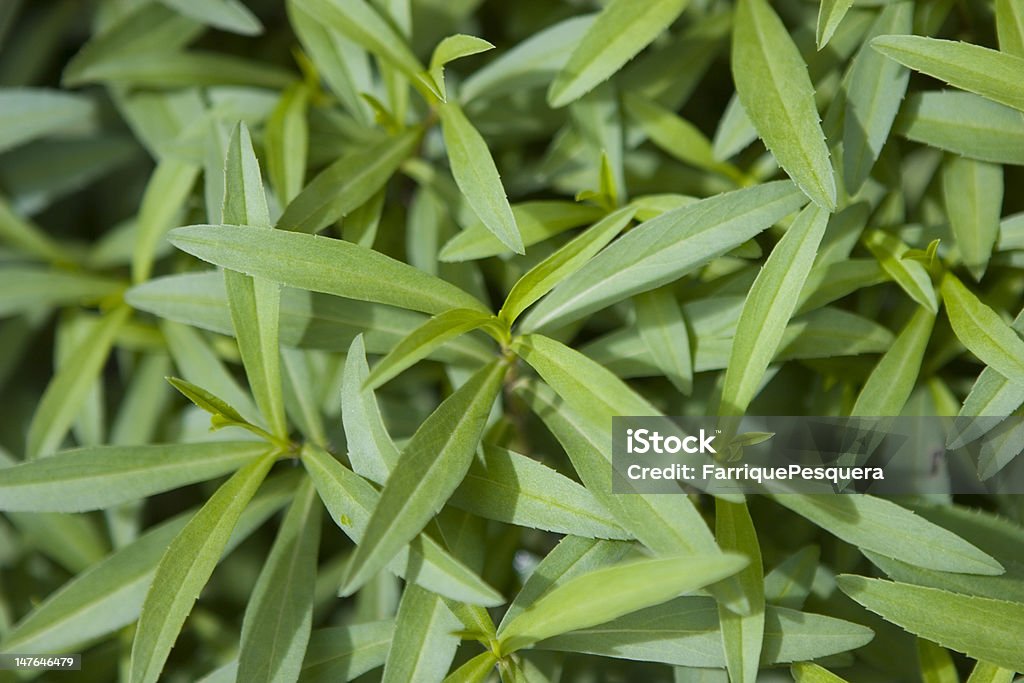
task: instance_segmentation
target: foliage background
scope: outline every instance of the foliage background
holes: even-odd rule
[[[59,680],[236,680],[669,681],[1008,681],[1024,667],[1024,509],[1018,496],[950,496],[938,471],[933,494],[909,498],[610,496],[607,435],[612,414],[1019,415],[1024,398],[1024,194],[1024,12],[1016,1],[621,0],[590,2],[443,0],[10,0],[0,5],[0,589],[0,652],[84,653],[85,668]],[[996,447],[978,454],[984,473],[1015,466],[1023,434],[1004,426]]]

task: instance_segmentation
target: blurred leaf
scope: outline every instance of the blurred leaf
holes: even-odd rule
[[[211,26],[245,35],[255,35],[263,32],[263,27],[254,14],[239,0],[207,0],[202,3],[194,3],[187,0],[159,0],[164,4],[184,14]]]
[[[770,603],[792,609],[800,609],[809,595],[819,563],[819,549],[815,546],[807,546],[794,553],[771,570],[765,577],[765,599]]]
[[[847,683],[844,679],[813,663],[809,662],[795,663],[790,669],[796,683]]]
[[[310,93],[306,84],[294,83],[285,90],[267,123],[265,136],[268,176],[276,194],[282,204],[287,205],[299,194],[304,185],[307,160],[308,140],[309,133],[306,119]]]
[[[861,390],[851,411],[852,416],[870,416],[899,415],[916,385],[927,346],[931,337],[935,319],[934,313],[922,308],[916,308],[914,313],[891,346],[875,367]]]
[[[819,51],[826,46],[845,15],[853,4],[853,0],[821,0],[817,21],[816,34],[816,43]]]
[[[998,163],[1024,165],[1024,126],[1020,112],[973,94],[951,90],[911,92],[904,104],[894,126],[895,130],[907,138],[973,159]]]
[[[0,153],[37,138],[55,133],[64,134],[83,131],[91,124],[95,109],[93,101],[85,96],[40,88],[2,88],[0,92]]]
[[[980,280],[985,273],[991,253],[997,239],[1003,195],[1003,170],[994,164],[953,156],[947,159],[942,176],[944,201],[952,230],[964,264],[975,279]]]
[[[732,503],[718,498],[715,503],[716,541],[727,552],[731,551],[747,557],[748,565],[738,573],[741,588],[750,606],[750,614],[740,615],[733,613],[723,605],[719,605],[719,619],[726,659],[726,666],[732,680],[747,683],[753,683],[757,677],[763,644],[765,627],[765,594],[763,568],[758,538],[749,512],[745,503]]]
[[[1010,0],[995,0],[996,25],[1000,48],[1004,52],[1020,57],[1024,57],[1024,8]]]
[[[953,660],[948,651],[927,640],[918,638],[917,643],[917,649],[918,661],[924,683],[959,683],[959,676]]]
[[[693,385],[693,361],[689,338],[689,332],[679,304],[669,286],[638,294],[634,299],[637,329],[648,351],[664,374],[681,393],[690,395]]]

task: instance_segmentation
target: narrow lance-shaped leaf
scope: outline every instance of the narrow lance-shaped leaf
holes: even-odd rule
[[[945,649],[925,639],[918,638],[916,642],[919,667],[922,675],[923,683],[959,683],[959,675],[950,653]]]
[[[515,321],[522,312],[563,280],[581,267],[601,250],[626,227],[635,214],[636,208],[626,207],[609,215],[582,233],[531,269],[518,280],[509,293],[498,317],[510,324]]]
[[[842,140],[843,173],[846,190],[851,195],[855,195],[866,181],[886,142],[909,82],[909,70],[875,52],[865,41],[853,60],[845,90],[845,107]],[[908,34],[912,31],[913,7],[911,2],[896,2],[885,7],[872,26],[866,41],[878,35],[897,34]],[[823,0],[822,11],[829,1]]]
[[[980,660],[976,664],[967,682],[968,683],[1011,683],[1014,678],[1015,672]]]
[[[635,560],[592,571],[569,580],[553,588],[499,629],[497,635],[501,653],[509,653],[556,635],[606,622],[628,613],[665,602],[681,594],[710,584],[732,575],[746,565],[747,559],[734,554],[694,555]],[[615,592],[608,592],[607,586],[616,586]]]
[[[1003,199],[1003,169],[994,164],[951,155],[946,161],[942,176],[944,201],[952,230],[964,264],[975,279],[979,281],[985,272],[999,232],[1000,216]]]
[[[847,683],[846,680],[834,674],[826,669],[811,662],[801,662],[794,664],[790,669],[796,683]]]
[[[968,43],[917,36],[882,36],[872,40],[871,46],[883,54],[914,70],[942,80],[956,87],[976,93],[994,101],[1024,111],[1024,94],[1019,87],[1020,74],[1024,72],[1024,58]]]
[[[267,123],[265,134],[266,138],[265,142],[269,180],[281,204],[288,205],[302,190],[304,183],[307,159],[309,133],[306,119],[310,90],[305,83],[295,83],[285,90]]]
[[[96,323],[74,351],[68,357],[56,375],[51,379],[32,417],[26,440],[27,458],[31,459],[51,454],[60,444],[87,398],[90,390],[107,360],[116,336],[131,314],[130,308],[122,305],[106,314]]]
[[[342,417],[348,449],[348,457],[356,473],[381,485],[385,483],[390,473],[399,459],[399,452],[387,431],[372,389],[365,386],[370,373],[366,357],[365,346],[362,335],[358,335],[352,343],[346,356],[342,387]]]
[[[1020,57],[1024,57],[1024,7],[1012,0],[995,0],[996,27],[1001,51]]]
[[[812,265],[828,221],[829,213],[813,204],[801,212],[772,251],[747,295],[736,330],[722,394],[721,407],[722,414],[743,414],[756,393],[766,370],[781,342],[786,327],[797,305],[799,296]]]
[[[612,0],[602,11],[577,44],[571,55],[549,88],[547,98],[552,107],[562,107],[576,100],[613,75],[671,25],[687,6],[689,0]]]
[[[267,444],[260,442],[231,442],[219,441],[212,443],[193,443],[129,446],[100,446],[65,451],[50,457],[5,469],[0,486],[0,511],[80,512],[111,507],[118,504],[216,477],[235,470],[266,450]]]
[[[758,132],[781,166],[812,201],[831,212],[836,208],[836,187],[828,149],[820,124],[814,98],[814,92],[806,66],[786,28],[766,0],[741,0],[737,7],[732,45],[732,72],[739,98]]]
[[[460,483],[468,470],[482,434],[487,417],[500,390],[507,367],[503,362],[495,362],[477,371],[470,380],[445,400],[417,430],[403,451],[394,471],[389,477],[366,527],[362,542],[356,547],[345,583],[345,594],[350,594],[390,562],[402,547],[414,538],[440,509]]]
[[[175,219],[189,196],[200,169],[199,165],[172,157],[160,161],[150,178],[139,209],[138,226],[132,258],[132,283],[139,283],[149,279],[158,243],[175,223]]]
[[[684,206],[641,224],[606,249],[561,283],[522,320],[522,331],[531,332],[556,324],[563,325],[630,296],[671,282],[745,242],[807,202],[802,194],[788,181],[779,181],[724,194]]]
[[[427,534],[422,534],[399,552],[387,568],[393,573],[436,593],[468,604],[494,606],[502,603],[501,596],[464,565],[453,557]],[[318,491],[334,522],[356,543],[361,542],[368,521],[379,499],[379,493],[368,481],[350,471],[321,449],[308,445],[304,448],[302,458],[307,471],[317,485]]]
[[[53,133],[64,133],[87,127],[95,110],[94,102],[84,95],[39,88],[4,88],[0,94],[0,153],[38,137]]]
[[[775,501],[850,544],[921,567],[940,571],[989,575],[1003,574],[1003,566],[990,556],[947,529],[932,523],[890,501],[868,495],[811,495],[781,494],[772,497]]]
[[[241,469],[216,492],[171,543],[159,565],[143,608],[131,653],[130,682],[135,683],[151,683],[157,681],[177,637],[200,592],[216,565],[236,523],[276,459],[277,452],[270,452]]]
[[[468,120],[458,104],[451,102],[440,105],[438,111],[441,119],[443,135],[452,173],[459,188],[473,210],[487,228],[507,247],[519,254],[524,253],[523,242],[494,161],[484,139]]]
[[[849,9],[853,4],[853,0],[821,0],[817,21],[816,32],[817,49],[821,50],[827,45]]]
[[[411,332],[390,352],[376,364],[364,383],[366,388],[373,389],[383,384],[428,355],[433,350],[453,338],[496,322],[495,316],[468,309],[451,309],[432,318]]]
[[[1002,320],[998,314],[982,302],[953,275],[947,271],[941,285],[941,291],[951,325],[958,338],[977,357],[1016,385],[1024,387],[1024,341]]]
[[[499,660],[495,656],[492,652],[486,651],[472,658],[444,679],[443,683],[485,683]]]
[[[1024,655],[1019,646],[1019,636],[1024,630],[1024,604],[953,593],[937,589],[843,574],[836,579],[840,589],[863,606],[908,631],[946,647],[964,653],[973,658],[1013,670],[1024,669]],[[958,615],[955,619],[948,618],[950,614]]]
[[[432,313],[438,313],[453,308],[466,308],[486,312],[487,308],[479,300],[457,287],[380,253],[345,241],[279,230],[241,229],[235,226],[190,226],[172,231],[170,239],[179,248],[216,265],[281,283],[287,286]]]
[[[750,615],[737,615],[720,603],[718,608],[727,668],[731,679],[739,683],[752,683],[757,679],[765,629],[765,601],[763,568],[759,543],[752,519],[745,503],[732,503],[718,498],[715,502],[716,540],[723,550],[745,555],[750,563],[738,574],[739,583],[750,605]]]
[[[456,34],[445,38],[437,45],[430,60],[429,75],[433,80],[436,90],[440,92],[442,102],[447,101],[447,94],[443,71],[446,64],[457,59],[494,49],[494,45],[483,39],[468,35]]]
[[[264,681],[295,681],[298,677],[311,630],[322,510],[313,482],[306,478],[297,491],[255,585],[243,618],[237,680],[256,683]]]
[[[910,297],[933,314],[938,312],[938,302],[928,271],[921,262],[904,258],[909,248],[896,237],[881,230],[872,230],[863,236],[863,243],[879,262],[883,268]]]
[[[405,587],[397,615],[394,634],[384,667],[382,683],[417,683],[421,681],[440,681],[448,671],[459,644],[458,631],[461,625],[439,596],[412,584]]]
[[[240,0],[207,0],[201,3],[194,3],[187,0],[159,0],[164,4],[170,7],[211,26],[245,35],[255,35],[261,33],[263,28],[258,19]]]
[[[817,546],[807,546],[790,556],[770,571],[765,577],[765,600],[770,603],[793,609],[800,609],[809,595],[819,564],[820,551]]]
[[[276,225],[278,229],[301,232],[315,233],[346,215],[356,210],[374,196],[394,174],[398,168],[412,153],[421,138],[422,131],[414,127],[394,137],[385,138],[366,147],[345,155],[323,170],[289,202]]]
[[[693,376],[693,360],[687,325],[682,313],[681,305],[676,299],[670,286],[661,288],[638,294],[634,299],[637,328],[650,354],[668,379],[681,393],[689,395],[692,390]]]
[[[288,428],[284,407],[279,348],[280,284],[261,277],[253,277],[227,269],[224,274],[229,306],[242,360],[257,404],[274,434],[282,438],[287,436]],[[241,122],[232,134],[224,167],[225,185],[223,220],[228,224],[270,229],[270,221],[261,175],[247,126]]]
[[[851,411],[853,416],[890,416],[899,415],[915,387],[928,343],[931,337],[935,316],[932,312],[919,307],[875,367],[861,391]]]

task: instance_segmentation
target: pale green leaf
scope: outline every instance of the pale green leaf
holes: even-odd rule
[[[927,640],[918,638],[916,643],[919,667],[921,671],[923,683],[959,683],[959,676],[955,665],[949,652],[943,648]]]
[[[844,679],[821,667],[811,662],[802,662],[794,664],[790,669],[796,683],[847,683]]]
[[[1019,646],[1019,635],[1024,632],[1024,604],[952,593],[936,589],[850,575],[837,576],[837,583],[842,591],[866,608],[908,631],[946,647],[999,666],[1015,670],[1024,669],[1024,655]],[[954,613],[957,618],[948,618]]]
[[[115,279],[81,272],[55,270],[37,266],[5,265],[0,274],[0,316],[7,316],[57,306],[94,304],[121,291],[125,284]]]
[[[388,566],[391,571],[407,580],[446,597],[469,603],[491,606],[501,604],[502,597],[463,564],[454,558],[427,534],[422,534],[401,551]],[[324,451],[308,444],[303,451],[303,462],[334,522],[356,543],[361,542],[369,519],[378,502],[379,493],[370,483],[346,468]]]
[[[137,284],[150,278],[159,242],[175,224],[190,194],[201,167],[191,162],[170,157],[159,162],[148,183],[139,208],[138,225],[132,257],[132,281]]]
[[[0,153],[37,138],[55,133],[64,134],[87,129],[94,115],[95,105],[91,99],[83,95],[40,88],[2,88],[0,92]]]
[[[422,423],[403,450],[395,469],[388,479],[364,531],[362,541],[357,547],[349,566],[344,592],[349,595],[392,561],[401,549],[418,535],[456,489],[468,470],[481,437],[488,416],[501,388],[507,367],[504,363],[494,362],[476,372],[471,379],[452,394]]]
[[[836,185],[827,147],[815,104],[814,93],[805,63],[786,28],[766,0],[741,0],[737,7],[732,45],[732,72],[739,98],[757,131],[780,165],[812,201],[831,212],[836,209]]]
[[[915,92],[907,98],[894,125],[894,130],[907,138],[970,158],[997,163],[1024,165],[1024,121],[1018,111],[970,93],[951,90]]]
[[[468,203],[487,229],[507,247],[517,253],[524,254],[524,245],[494,161],[484,139],[468,120],[460,107],[454,101],[440,105],[439,110],[444,140],[452,173],[458,186]]]
[[[998,165],[951,155],[947,160],[942,173],[943,195],[949,222],[964,264],[975,280],[980,280],[985,272],[998,235],[1003,194],[1003,170]]]
[[[996,102],[1024,111],[1024,94],[1019,86],[1020,74],[1024,72],[1024,57],[1001,53],[991,49],[969,43],[918,36],[882,36],[871,41],[872,47],[888,57],[914,70],[942,80],[956,87],[973,92]]]
[[[942,281],[941,292],[953,330],[962,343],[976,356],[1015,385],[1024,387],[1024,342],[998,314],[982,302],[972,293],[951,273],[946,273]]]
[[[582,233],[531,269],[518,280],[509,293],[498,316],[511,325],[523,311],[543,296],[560,282],[575,272],[591,259],[627,226],[635,214],[635,208],[626,207],[609,215]]]
[[[816,32],[816,43],[819,50],[823,49],[828,43],[848,11],[853,4],[853,0],[821,0],[817,21]]]
[[[671,287],[668,286],[639,294],[633,299],[636,312],[636,325],[640,335],[659,368],[680,392],[687,395],[691,394],[693,381],[693,360],[689,337],[690,333],[682,313],[682,308],[672,292]]]
[[[456,34],[445,38],[436,46],[432,54],[429,67],[429,72],[436,88],[441,94],[441,100],[446,102],[447,96],[444,75],[444,66],[450,62],[465,57],[477,54],[493,49],[495,46],[483,39],[468,35]]]
[[[1001,51],[1020,57],[1024,57],[1024,7],[1012,0],[995,0],[995,15],[997,32]]]
[[[399,607],[390,648],[385,662],[382,683],[416,683],[442,680],[449,669],[460,640],[456,633],[461,625],[439,596],[413,584],[405,588]]]
[[[384,186],[405,159],[413,152],[421,137],[420,129],[410,129],[394,137],[388,137],[343,156],[322,171],[292,199],[277,222],[276,227],[283,230],[313,233],[317,232],[360,207]]]
[[[32,511],[77,512],[111,507],[119,503],[134,500],[232,472],[267,450],[263,442],[220,442],[129,446],[99,446],[65,451],[53,456],[6,469],[0,484],[0,509],[7,511]]]
[[[670,26],[686,7],[688,0],[612,0],[603,10],[576,45],[571,55],[552,83],[546,95],[551,107],[562,107],[576,100],[613,75]]]
[[[817,546],[807,546],[794,553],[771,570],[765,577],[765,598],[768,602],[792,609],[800,609],[809,595],[819,564],[820,551]]]
[[[399,459],[399,452],[387,431],[372,389],[365,385],[370,374],[362,335],[358,335],[348,350],[346,357],[342,386],[342,415],[348,450],[348,457],[356,473],[383,486]]]
[[[746,559],[734,554],[670,556],[654,559],[641,559],[594,570],[575,577],[552,588],[513,619],[500,627],[497,634],[502,653],[509,653],[550,637],[607,622],[628,613],[665,602],[681,594],[710,584],[732,575],[746,565]],[[615,592],[608,592],[607,586],[616,586]]]
[[[759,389],[764,375],[782,340],[785,329],[798,303],[798,296],[803,287],[812,265],[828,221],[828,212],[815,205],[810,205],[801,212],[772,251],[748,293],[737,325],[722,394],[720,414],[742,415]]]
[[[446,311],[435,316],[411,332],[383,358],[374,367],[364,382],[364,386],[369,389],[374,389],[385,383],[430,354],[432,350],[461,335],[496,322],[495,316],[468,309],[457,308]]]
[[[625,298],[671,282],[747,241],[806,203],[806,199],[790,182],[781,181],[723,194],[676,209],[637,226],[560,284],[523,319],[522,328],[527,332],[568,323]]]
[[[938,301],[928,271],[921,262],[903,257],[910,250],[898,237],[881,230],[870,230],[862,238],[864,244],[875,257],[889,275],[911,298],[933,314],[938,312]]]
[[[309,133],[306,118],[310,95],[309,87],[302,83],[295,83],[285,90],[266,124],[265,141],[268,175],[271,184],[281,204],[288,205],[298,195],[304,186],[307,158]]]
[[[205,0],[199,4],[188,0],[159,0],[164,4],[207,25],[245,35],[254,35],[262,33],[263,27],[254,14],[239,0]]]
[[[237,680],[256,683],[263,681],[295,681],[299,675],[311,630],[322,509],[313,483],[306,478],[297,490],[254,587],[242,623]]]
[[[784,494],[772,496],[774,500],[839,538],[859,548],[903,561],[916,566],[942,571],[986,575],[1001,575],[1005,571],[999,562],[955,534],[916,515],[911,511],[885,499],[860,494],[816,496],[810,495]]]
[[[59,447],[79,412],[83,408],[95,381],[100,375],[107,360],[117,334],[129,318],[131,310],[122,305],[104,315],[92,328],[74,351],[70,354],[50,381],[33,414],[26,439],[26,450],[28,459],[49,455]]]
[[[498,661],[492,652],[486,651],[474,657],[447,676],[442,683],[485,683]]]
[[[269,62],[252,60],[219,52],[194,51],[138,54],[97,63],[83,69],[75,77],[76,84],[99,83],[140,88],[169,89],[200,85],[233,85],[263,88],[285,88],[295,81],[295,75]]]
[[[277,458],[277,453],[272,451],[243,467],[216,492],[171,542],[159,564],[145,601],[132,647],[130,677],[131,683],[150,683],[158,680],[167,658],[194,603],[220,558],[238,519]]]
[[[881,358],[862,388],[851,411],[852,416],[880,416],[899,415],[915,387],[935,321],[935,315],[926,309],[918,307],[890,348]]]
[[[752,519],[745,503],[731,503],[722,499],[715,499],[716,540],[722,549],[746,556],[749,564],[737,574],[740,586],[750,606],[750,613],[745,615],[734,614],[724,605],[719,605],[719,617],[727,668],[731,679],[739,683],[753,683],[757,677],[763,644],[765,627],[765,593],[763,567],[759,543]]]
[[[351,681],[384,663],[395,628],[394,619],[383,620],[321,629],[313,631],[305,656],[300,679],[301,683],[335,683],[339,681]]]
[[[486,308],[479,300],[457,287],[382,254],[341,240],[278,230],[243,229],[236,226],[219,226],[201,225],[172,230],[170,239],[179,248],[216,265],[298,288],[366,301],[377,302],[430,313],[438,313],[453,308],[467,308],[484,312]],[[343,262],[346,268],[337,268]]]
[[[979,661],[976,664],[967,682],[968,683],[1010,683],[1014,678],[1015,673],[1011,670],[999,667],[993,664]]]

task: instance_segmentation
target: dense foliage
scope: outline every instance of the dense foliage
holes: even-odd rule
[[[1024,6],[1017,0],[516,0],[5,0],[0,10],[0,653],[84,654],[80,673],[42,673],[39,680],[128,681],[566,681],[929,681],[1009,682],[1024,663],[1024,504],[1013,494],[952,496],[939,470],[931,494],[914,497],[638,495],[611,493],[612,415],[1021,415],[1024,386],[1024,212],[1024,72]],[[1024,449],[1024,428],[1012,428],[981,450],[978,469],[990,477]],[[2,670],[0,682],[33,677]]]

